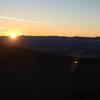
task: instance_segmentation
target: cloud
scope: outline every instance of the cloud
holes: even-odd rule
[[[7,27],[2,27],[1,25],[0,30],[5,30],[6,28]]]
[[[34,23],[39,24],[46,24],[48,23],[44,23],[39,21],[35,21],[24,19],[23,19],[12,17],[0,16],[0,19],[4,19],[17,21],[29,23],[31,23],[36,24]]]

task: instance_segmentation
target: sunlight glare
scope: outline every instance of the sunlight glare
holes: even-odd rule
[[[78,64],[78,61],[73,62],[76,64]]]
[[[16,33],[12,33],[10,36],[11,39],[16,39],[17,38],[17,34]]]

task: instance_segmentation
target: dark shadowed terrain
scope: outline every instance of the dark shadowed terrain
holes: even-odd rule
[[[6,98],[21,100],[23,99],[26,100],[38,99],[53,100],[73,100],[75,99],[79,100],[83,98],[88,98],[91,100],[96,100],[96,98],[99,98],[100,94],[100,58],[90,57],[92,58],[77,56],[78,57],[73,56],[55,55],[47,53],[44,53],[37,50],[31,50],[20,47],[8,45],[1,44],[0,47],[0,95]],[[77,62],[77,63],[74,62],[78,61]]]
[[[56,90],[56,86],[60,88],[60,84],[62,88],[63,80],[64,73],[63,72],[63,67],[62,58],[56,56],[52,56],[47,54],[43,54],[38,51],[35,51],[24,49],[11,46],[4,46],[0,45],[0,87],[1,95],[6,96],[19,98],[17,99],[19,100],[23,98],[26,99],[43,98],[48,99],[48,95],[50,99],[54,95],[56,98],[57,94],[55,95]]]

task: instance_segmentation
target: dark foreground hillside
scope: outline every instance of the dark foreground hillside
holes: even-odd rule
[[[77,68],[72,74],[68,75],[69,74],[64,74],[64,80],[65,88],[64,88],[66,92],[65,91],[66,96],[65,94],[66,97],[64,98],[67,98],[67,95],[68,95],[68,97],[72,100],[76,99],[77,100],[83,100],[83,98],[85,98],[84,100],[99,100],[100,98],[100,59],[98,58],[79,58],[79,63]]]
[[[56,91],[56,84],[60,86],[63,82],[63,78],[64,74],[62,68],[63,70],[63,66],[61,62],[61,59],[56,56],[51,56],[47,54],[43,54],[38,51],[33,51],[21,48],[14,47],[10,46],[0,46],[0,88],[1,96],[10,97],[13,99],[17,98],[19,100],[26,99],[28,100],[36,98],[39,99],[43,99],[43,98],[47,100],[49,98],[50,100],[53,98],[53,94],[55,96],[54,99],[57,96]],[[57,71],[58,69],[59,71]],[[58,72],[60,71],[60,73]]]
[[[100,95],[100,59],[90,59],[82,58],[66,57],[54,55],[44,54],[46,53],[41,53],[38,51],[34,51],[16,47],[10,46],[2,46],[1,44],[0,49],[0,97],[13,99],[22,100],[28,100],[37,99],[42,100],[40,99],[51,100],[68,100],[68,98],[72,99],[72,100],[76,98],[80,100],[80,98],[86,97],[90,97],[94,100]],[[76,64],[74,63],[77,59],[78,63]],[[76,69],[72,74],[71,72],[76,68]]]

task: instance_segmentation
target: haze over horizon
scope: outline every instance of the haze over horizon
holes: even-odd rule
[[[100,27],[99,29],[100,22],[99,17],[100,19],[100,0],[0,0],[0,35],[8,35],[14,32],[20,35],[24,35],[41,36],[85,36],[87,37],[100,36]]]

